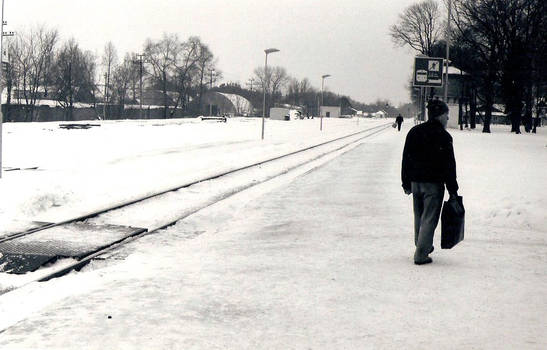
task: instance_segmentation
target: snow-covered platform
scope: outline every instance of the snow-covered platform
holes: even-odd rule
[[[261,184],[214,205],[161,232],[141,238],[119,252],[118,260],[95,261],[83,270],[49,282],[31,285],[0,296],[0,335],[1,349],[104,349],[530,349],[547,349],[544,332],[547,327],[547,243],[540,224],[547,203],[536,194],[544,185],[546,135],[481,134],[477,132],[453,131],[461,191],[467,207],[466,240],[451,250],[441,250],[437,233],[432,265],[413,265],[412,199],[402,193],[399,177],[404,134],[390,129],[316,169]],[[486,152],[499,151],[496,164],[481,160]],[[522,182],[512,175],[517,168],[528,177]],[[538,162],[536,167],[526,167],[528,156]],[[508,178],[515,179],[508,188],[502,186]]]

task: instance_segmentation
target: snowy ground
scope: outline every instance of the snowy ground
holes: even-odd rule
[[[9,123],[4,125],[3,154],[3,167],[24,168],[39,167],[35,170],[4,171],[0,183],[2,198],[0,205],[0,234],[20,231],[29,227],[32,221],[57,222],[148,194],[170,188],[226,170],[234,168],[337,137],[385,123],[386,120],[324,119],[324,132],[319,131],[319,119],[294,121],[289,123],[282,121],[267,121],[265,129],[265,141],[260,140],[261,120],[257,118],[232,118],[227,123],[203,122],[197,119],[115,121],[101,122],[102,126],[84,130],[61,130],[58,122],[46,123]]]
[[[547,202],[545,198],[547,159],[547,130],[541,127],[536,135],[511,135],[505,127],[495,127],[489,136],[476,131],[449,130],[454,138],[460,188],[467,208],[466,240],[452,251],[441,251],[437,238],[433,264],[419,267],[412,264],[411,200],[400,189],[400,158],[405,134],[389,129],[314,170],[309,167],[245,191],[184,220],[168,229],[133,243],[106,261],[96,261],[84,270],[50,282],[34,284],[0,296],[0,349],[139,348],[322,349],[344,348],[541,349],[547,348],[544,332],[547,327],[547,228]],[[5,157],[5,166],[40,165],[56,187],[34,185],[33,172],[13,172],[1,180],[1,193],[13,193],[11,184],[30,183],[25,200],[11,196],[6,197],[19,204],[15,210],[2,202],[2,218],[9,218],[8,212],[17,214],[19,223],[29,221],[28,214],[43,214],[59,208],[73,208],[80,200],[98,204],[107,192],[115,201],[128,196],[117,176],[116,165],[123,163],[123,170],[140,168],[146,174],[124,179],[129,183],[147,185],[143,192],[172,184],[163,165],[187,154],[175,141],[185,128],[174,121],[172,126],[142,127],[141,137],[135,135],[140,128],[120,127],[119,131],[131,130],[131,135],[97,130],[108,142],[84,142],[87,129],[72,139],[60,137],[72,146],[64,148],[81,156],[82,149],[101,149],[96,158],[58,157],[35,157]],[[266,131],[284,130],[283,137],[269,134],[265,144],[256,141],[257,122],[241,122],[241,126],[214,124],[193,125],[184,135],[212,135],[208,142],[185,145],[189,151],[212,143],[211,150],[235,147],[236,156],[221,165],[222,159],[214,159],[215,166],[233,165],[242,154],[260,156],[324,137],[306,127],[317,121],[301,121],[302,129],[286,129],[293,123],[267,124]],[[24,145],[44,134],[34,125],[13,127],[8,145]],[[185,158],[195,168],[173,167],[175,176],[195,170],[192,175],[205,172],[209,161],[201,152],[201,159]],[[333,134],[366,127],[353,120],[328,120]],[[57,206],[38,205],[41,192],[55,198]],[[98,175],[110,190],[86,189]],[[132,153],[127,144],[146,145],[147,149]],[[142,166],[156,160],[159,168]],[[76,170],[78,179],[67,176]],[[53,147],[53,138],[43,144]],[[411,127],[406,121],[403,132]],[[226,140],[218,145],[215,138]]]

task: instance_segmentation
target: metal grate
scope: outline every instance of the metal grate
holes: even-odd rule
[[[0,271],[14,273],[23,273],[35,270],[44,264],[60,257],[82,258],[105,247],[109,246],[126,238],[146,231],[146,229],[114,225],[95,225],[83,222],[78,222],[54,227],[12,240],[0,243]]]

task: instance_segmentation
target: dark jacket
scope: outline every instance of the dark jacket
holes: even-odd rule
[[[450,134],[445,130],[440,122],[436,120],[431,120],[414,127],[409,131],[407,135],[403,152],[401,176],[402,180],[402,185],[405,190],[411,190],[411,182],[444,182],[449,193],[456,193],[458,189],[458,185],[456,179],[456,164],[454,155],[452,138]]]
[[[403,117],[400,115],[399,114],[396,118],[396,123],[401,124],[403,123]]]

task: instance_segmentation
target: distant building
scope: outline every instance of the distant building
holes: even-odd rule
[[[372,117],[381,118],[385,118],[387,117],[387,113],[384,111],[381,110],[370,114]]]
[[[449,108],[449,114],[448,127],[453,128],[459,128],[459,123],[463,123],[463,117],[467,110],[469,112],[469,104],[471,93],[470,75],[467,73],[453,66],[448,66],[448,83],[447,100],[446,102]],[[433,88],[434,97],[442,99],[444,95],[444,87]],[[425,119],[426,121],[428,119],[427,115]]]
[[[221,115],[227,114],[247,116],[253,114],[253,107],[250,101],[240,95],[213,91],[209,91],[204,93],[202,101],[203,105],[203,113],[206,114]]]
[[[275,120],[292,120],[301,119],[302,117],[302,112],[298,108],[278,107],[272,107],[274,108],[270,108],[270,119]]]
[[[320,115],[327,118],[339,118],[341,114],[341,110],[340,106],[320,106]]]

